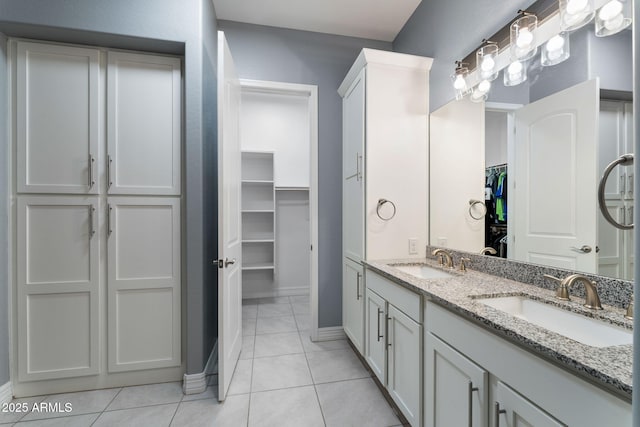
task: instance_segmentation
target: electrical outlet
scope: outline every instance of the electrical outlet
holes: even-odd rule
[[[417,246],[418,242],[418,239],[416,238],[409,238],[409,254],[417,254],[418,252]]]

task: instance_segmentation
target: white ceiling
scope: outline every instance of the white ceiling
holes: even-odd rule
[[[218,19],[293,29],[389,41],[393,40],[422,0],[213,0]]]

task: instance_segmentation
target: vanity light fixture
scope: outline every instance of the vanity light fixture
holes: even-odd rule
[[[451,76],[456,97],[456,100],[459,100],[465,97],[470,91],[468,87],[466,79],[468,74],[467,64],[460,61],[456,61],[456,68],[454,73],[455,74]]]
[[[498,75],[498,71],[496,61],[499,49],[497,43],[491,41],[483,40],[483,44],[476,52],[476,61],[480,74],[481,79],[489,81],[495,80]]]
[[[564,31],[572,31],[578,29],[587,24],[593,19],[595,12],[593,4],[593,0],[559,0],[560,27]]]
[[[518,60],[514,60],[508,67],[504,69],[503,74],[504,79],[503,82],[505,86],[514,86],[522,83],[527,80],[527,75],[526,64],[523,62]]]
[[[596,14],[595,27],[596,28],[595,32],[596,36],[601,37],[612,35],[621,31],[631,24],[631,1],[623,0],[611,0],[599,9]]]
[[[529,59],[534,56],[537,50],[535,39],[535,32],[537,28],[538,21],[535,15],[520,10],[518,13],[523,15],[512,23],[510,27],[510,35],[511,55],[513,60],[519,60],[521,61]]]
[[[541,66],[550,66],[558,64],[569,58],[570,54],[569,32],[564,32],[550,38],[542,47],[541,56]]]

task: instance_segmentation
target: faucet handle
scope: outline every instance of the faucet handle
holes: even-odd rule
[[[471,260],[470,258],[462,257],[461,257],[459,261],[459,269],[461,272],[465,272],[466,271],[466,267],[465,263],[468,262],[472,261]]]
[[[567,285],[566,279],[561,279],[557,277],[548,274],[544,274],[543,277],[553,280],[559,283],[558,287],[556,290],[556,298],[561,300],[568,301],[570,300],[569,288]]]
[[[634,309],[634,297],[632,293],[631,299],[628,306],[626,310],[625,318],[631,320],[633,320],[634,316],[633,317]]]

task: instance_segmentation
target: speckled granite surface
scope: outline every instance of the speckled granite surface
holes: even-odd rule
[[[409,289],[422,294],[432,301],[445,307],[548,360],[569,370],[593,383],[606,389],[627,400],[631,400],[632,386],[632,345],[626,345],[607,347],[592,347],[573,340],[486,305],[477,299],[482,297],[522,295],[611,323],[623,328],[631,330],[633,322],[624,318],[624,309],[606,304],[603,297],[603,311],[593,311],[583,307],[584,300],[577,296],[568,302],[556,300],[552,290],[468,269],[465,273],[447,269],[454,277],[434,279],[422,279],[394,268],[391,264],[400,265],[425,265],[436,268],[442,268],[432,259],[414,260],[403,260],[363,261],[367,268]]]

